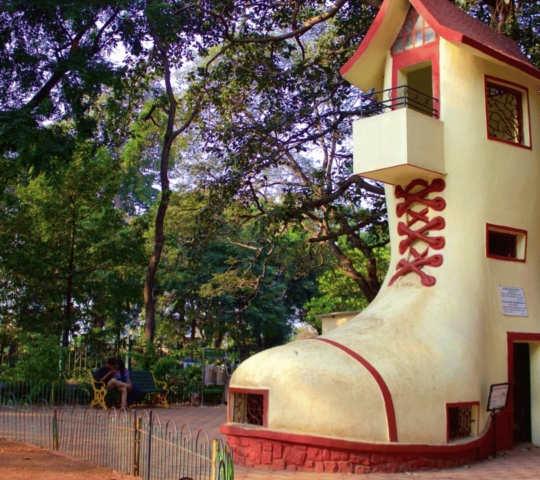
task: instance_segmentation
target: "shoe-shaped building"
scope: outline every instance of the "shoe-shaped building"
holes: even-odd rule
[[[243,363],[232,376],[227,424],[221,427],[233,447],[236,463],[264,468],[362,473],[436,468],[467,463],[493,454],[494,434],[498,448],[510,448],[516,440],[540,442],[540,71],[533,67],[515,42],[477,21],[446,0],[386,0],[358,50],[341,71],[346,79],[368,94],[363,101],[364,117],[354,124],[354,173],[385,184],[391,236],[392,260],[382,289],[370,306],[346,324],[315,339],[295,342],[259,353]],[[508,407],[498,413],[494,422],[487,410],[490,385],[511,382]]]

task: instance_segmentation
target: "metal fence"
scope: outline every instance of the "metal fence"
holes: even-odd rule
[[[55,383],[2,380],[0,376],[0,405],[13,404],[25,404],[47,406],[56,406],[75,405],[84,406],[89,405],[93,397],[93,392],[90,383],[82,383],[60,382]],[[170,390],[168,397],[169,404],[190,404],[192,394],[200,394],[201,383],[195,380],[181,383],[176,383],[169,386]],[[221,394],[205,394],[205,403],[221,403]],[[108,395],[107,400],[111,402],[111,407],[116,397],[115,395]],[[146,398],[149,402],[152,398]]]
[[[131,412],[111,410],[107,412],[76,407],[56,408],[7,405],[0,406],[0,437],[10,440],[56,450],[77,458],[148,480],[177,480],[185,477],[197,480],[233,480],[232,452],[228,445],[218,440],[211,441],[204,430],[194,433],[187,424],[179,428],[172,419],[163,425],[158,416],[151,411],[146,411],[139,417],[135,411]]]
[[[92,389],[90,383],[84,384],[78,384],[66,382],[33,382],[4,380],[0,378],[0,405],[10,404],[14,405],[21,404],[19,405],[27,404],[37,406],[89,405],[92,399],[93,395]]]

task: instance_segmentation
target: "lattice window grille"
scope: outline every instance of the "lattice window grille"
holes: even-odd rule
[[[472,416],[472,405],[465,406],[449,407],[448,416],[449,414],[449,441],[471,436],[473,419]]]
[[[233,399],[232,420],[233,423],[239,423],[263,426],[264,424],[264,396],[260,394],[244,393],[234,392],[232,395]]]
[[[487,108],[489,136],[495,138],[515,143],[524,144],[523,123],[522,95],[519,91],[511,89],[505,86],[489,83],[487,85]]]

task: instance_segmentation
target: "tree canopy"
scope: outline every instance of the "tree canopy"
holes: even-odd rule
[[[287,341],[293,326],[304,319],[319,327],[315,315],[336,310],[364,308],[379,292],[388,261],[387,219],[382,185],[352,176],[352,121],[359,116],[362,94],[340,77],[339,70],[357,48],[379,10],[380,0],[323,2],[312,0],[286,2],[202,0],[192,3],[177,0],[43,1],[0,0],[0,283],[0,334],[10,342],[17,328],[67,335],[95,328],[134,329],[147,339],[179,344],[199,340],[211,346],[226,342],[247,348],[265,348]],[[515,39],[536,67],[540,65],[539,33],[540,7],[534,1],[467,0],[455,3],[482,21]]]

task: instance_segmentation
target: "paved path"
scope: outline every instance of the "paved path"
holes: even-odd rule
[[[241,467],[235,467],[235,480],[354,480],[358,479],[377,480],[397,480],[401,479],[430,480],[540,480],[540,448],[529,444],[522,444],[511,451],[499,452],[496,459],[488,459],[469,466],[450,469],[394,474],[378,474],[358,475],[328,474],[297,472],[282,472]],[[206,430],[210,438],[226,438],[220,432],[220,425],[226,422],[226,407],[193,407],[184,405],[167,409],[154,409],[153,413],[157,413],[163,423],[172,418],[180,426],[184,423],[188,423],[194,431],[201,428]]]
[[[200,429],[205,430],[208,434],[210,439],[217,438],[226,441],[226,435],[222,435],[220,431],[221,424],[226,423],[227,413],[227,406],[195,407],[187,405],[172,406],[170,409],[158,408],[152,409],[153,415],[157,415],[162,423],[162,426],[166,424],[168,420],[174,420],[180,429],[183,424],[188,424],[192,429],[194,434]],[[139,416],[147,409],[141,408],[136,408]]]

